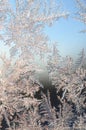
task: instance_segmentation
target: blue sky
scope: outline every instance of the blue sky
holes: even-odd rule
[[[58,42],[58,48],[60,52],[61,56],[70,55],[75,57],[79,52],[83,48],[85,48],[86,51],[86,34],[84,33],[79,33],[79,31],[84,30],[82,29],[86,28],[86,25],[85,25],[82,23],[74,19],[75,13],[79,10],[76,7],[75,0],[61,0],[61,1],[63,4],[63,9],[68,12],[69,12],[70,15],[68,19],[67,20],[62,18],[58,20],[58,21],[54,23],[52,27],[47,27],[45,28],[45,32],[49,37],[50,41],[54,41]],[[12,4],[13,8],[15,5],[14,0],[10,0]],[[7,49],[6,47],[5,49]],[[3,49],[3,46],[2,47]]]
[[[86,27],[86,25],[79,21],[78,21],[73,17],[75,17],[75,13],[79,10],[76,7],[75,0],[62,0],[63,2],[63,7],[65,11],[69,12],[70,15],[69,16],[67,20],[65,19],[63,19],[63,18],[56,22],[54,24],[51,28],[47,27],[46,26],[45,32],[50,36],[48,37],[52,40],[50,41],[57,41],[58,43],[58,48],[60,52],[60,53],[62,56],[69,55],[73,56],[74,57],[78,55],[79,51],[81,51],[82,48],[85,48],[86,51],[86,33],[79,33],[80,31],[85,29]]]

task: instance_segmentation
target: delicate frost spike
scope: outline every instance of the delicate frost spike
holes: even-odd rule
[[[79,55],[79,57],[77,61],[76,62],[75,68],[80,68],[84,66],[86,59],[86,55],[84,49],[85,48],[83,48]]]

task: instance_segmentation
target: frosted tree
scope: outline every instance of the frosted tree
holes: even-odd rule
[[[82,22],[86,25],[86,1],[84,0],[76,0],[78,8],[78,12],[76,18],[78,20]],[[86,29],[85,29],[80,32],[86,32]]]
[[[50,25],[54,22],[53,21],[57,20],[62,17],[66,17],[67,15],[59,10],[56,9],[59,9],[58,3],[55,1],[49,1],[45,0],[43,3],[41,0],[33,1],[24,0],[20,1],[21,0],[15,0],[15,7],[13,10],[8,0],[7,1],[1,0],[0,3],[1,10],[0,13],[1,17],[0,18],[1,26],[5,28],[3,29],[2,27],[0,35],[3,39],[4,44],[8,46],[9,46],[10,56],[10,63],[9,68],[11,69],[7,69],[5,72],[9,74],[10,73],[9,77],[10,76],[11,76],[17,79],[20,74],[20,73],[24,73],[30,70],[31,71],[37,70],[38,63],[37,65],[36,62],[36,57],[39,56],[46,54],[48,51],[48,47],[47,42],[48,44],[47,36],[45,36],[43,31],[44,27],[46,24]],[[6,72],[6,71],[10,71],[11,72]]]
[[[65,13],[61,11],[60,6],[56,0],[52,1],[53,0],[43,0],[45,1],[37,0],[14,0],[15,4],[14,10],[12,7],[9,1],[10,0],[0,0],[0,40],[3,44],[9,48],[9,52],[10,56],[9,55],[8,59],[6,54],[1,55],[0,58],[2,65],[1,64],[0,77],[0,88],[2,91],[0,94],[0,120],[1,126],[3,121],[4,119],[9,129],[19,129],[16,125],[17,122],[18,123],[21,130],[22,128],[27,126],[30,128],[28,125],[31,124],[35,127],[37,126],[37,119],[33,117],[38,117],[37,110],[39,103],[34,97],[35,93],[39,90],[39,88],[43,86],[35,79],[34,78],[34,74],[39,68],[39,63],[36,61],[37,57],[46,56],[49,50],[48,45],[49,42],[47,37],[44,33],[43,30],[46,25],[52,26],[50,25],[54,24],[52,23],[62,17],[66,18],[68,15]],[[26,119],[28,115],[29,119]],[[19,115],[19,113],[23,113]],[[25,117],[22,115],[26,115]],[[2,129],[4,129],[2,126]],[[16,112],[16,117],[15,115]]]
[[[4,21],[6,25],[5,24],[4,40],[6,45],[9,45],[10,49],[10,53],[11,59],[15,60],[16,58],[15,64],[15,68],[18,68],[17,65],[21,64],[20,67],[21,68],[23,67],[29,70],[33,69],[34,67],[37,69],[36,66],[35,61],[34,63],[36,57],[34,56],[38,55],[42,55],[48,52],[48,48],[47,43],[48,43],[47,36],[44,35],[43,31],[44,27],[46,24],[50,25],[54,22],[53,21],[57,20],[62,17],[66,17],[67,16],[64,12],[60,12],[60,10],[58,10],[59,6],[58,6],[56,1],[48,1],[46,0],[42,2],[41,0],[33,1],[24,0],[20,1],[21,0],[17,0],[15,1],[16,5],[14,11],[13,9],[6,6],[7,10],[10,10],[10,12],[5,13],[6,16],[6,13],[8,17],[6,22]],[[24,69],[20,70],[22,71]],[[5,1],[0,1],[3,2]],[[4,8],[3,10],[5,10]],[[4,3],[3,4],[4,6]],[[34,65],[35,63],[35,66]]]

